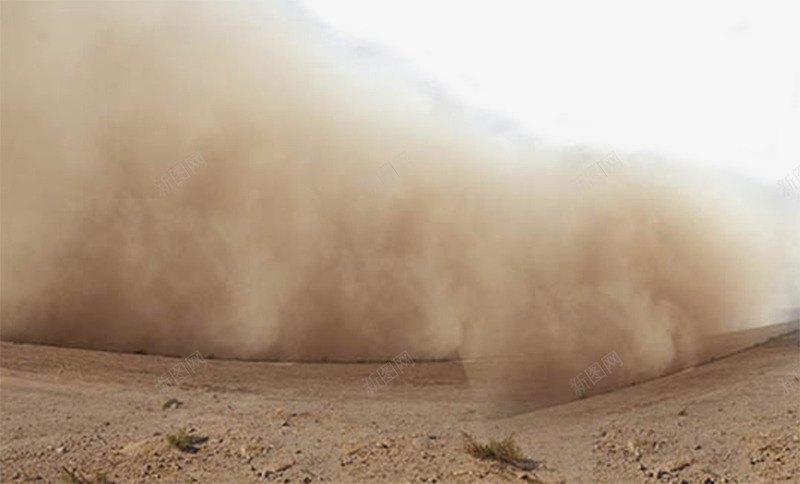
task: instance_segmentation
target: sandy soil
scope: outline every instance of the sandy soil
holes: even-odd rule
[[[0,385],[2,409],[2,443],[0,461],[3,482],[59,482],[63,467],[87,477],[102,471],[111,482],[496,482],[593,483],[755,483],[800,482],[800,383],[794,373],[800,366],[800,331],[759,346],[669,376],[558,405],[531,410],[517,401],[512,406],[469,384],[470,364],[453,362],[416,362],[369,396],[362,380],[381,366],[377,364],[267,363],[208,359],[186,375],[179,387],[158,388],[156,380],[185,359],[158,356],[111,353],[8,343],[0,344]],[[463,452],[463,431],[483,440],[511,435],[535,465],[529,471],[478,460]],[[166,436],[184,427],[199,440],[195,452],[183,452],[167,444]]]

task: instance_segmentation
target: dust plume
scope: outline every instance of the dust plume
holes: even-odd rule
[[[705,334],[739,328],[762,317],[775,290],[787,291],[789,247],[796,247],[796,234],[730,192],[719,195],[701,177],[663,165],[628,164],[592,187],[575,184],[576,165],[557,162],[547,149],[532,151],[511,146],[388,59],[362,62],[358,52],[293,8],[273,2],[212,4],[194,2],[2,2],[2,336],[4,340],[166,354],[211,353],[219,356],[269,359],[382,360],[406,350],[417,359],[523,354],[556,373],[578,373],[588,362],[615,349],[635,373],[652,374],[669,368]],[[173,181],[166,191],[153,183],[165,176]],[[179,165],[194,153],[197,163],[184,170]]]

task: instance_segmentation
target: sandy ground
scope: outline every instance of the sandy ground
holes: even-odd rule
[[[208,359],[192,369],[178,387],[159,388],[155,382],[184,359],[137,354],[121,354],[9,343],[0,343],[0,385],[2,409],[2,446],[0,452],[2,482],[59,482],[62,467],[88,477],[102,471],[110,482],[495,482],[592,483],[753,483],[800,482],[800,383],[794,373],[800,366],[800,331],[756,347],[672,375],[566,403],[532,410],[502,402],[469,384],[467,362],[415,362],[369,396],[362,379],[378,369],[378,364],[267,363]],[[463,431],[482,440],[512,435],[528,458],[535,460],[534,469],[524,470],[475,459],[463,451]],[[194,452],[183,452],[167,444],[166,436],[182,428],[200,440]]]

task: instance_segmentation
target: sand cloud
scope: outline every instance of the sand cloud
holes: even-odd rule
[[[721,196],[692,173],[660,165],[630,164],[590,187],[575,184],[576,164],[558,162],[544,150],[529,152],[510,148],[390,62],[363,63],[345,46],[330,45],[328,33],[297,11],[278,4],[251,9],[239,4],[102,2],[3,2],[2,19],[2,339],[123,351],[188,354],[197,350],[221,356],[276,359],[381,360],[406,350],[417,359],[522,354],[554,374],[569,374],[615,349],[633,371],[648,375],[675,366],[677,353],[690,350],[700,335],[738,328],[763,316],[775,290],[790,295],[789,249],[796,250],[796,233],[779,218],[770,219],[732,193]],[[173,178],[175,167],[195,152],[206,162],[187,177]],[[165,195],[153,183],[163,175],[179,181]]]

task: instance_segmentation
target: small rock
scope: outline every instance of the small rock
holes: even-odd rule
[[[671,473],[676,473],[690,466],[691,462],[688,460],[680,460],[682,461],[677,461],[670,465],[670,469],[669,469]]]
[[[184,403],[175,398],[170,398],[162,405],[162,409],[164,410],[171,409],[177,409]]]
[[[239,450],[241,456],[245,459],[247,463],[251,463],[252,457],[249,453],[246,447],[247,446],[241,446]]]
[[[678,416],[687,416],[688,414],[687,408],[683,408],[678,414]]]
[[[272,466],[264,471],[265,476],[282,472],[292,467],[296,464],[294,460],[290,461],[284,461],[283,463],[279,463]]]
[[[66,452],[66,448],[63,446],[61,446],[55,449],[56,453],[61,454],[65,453]]]

